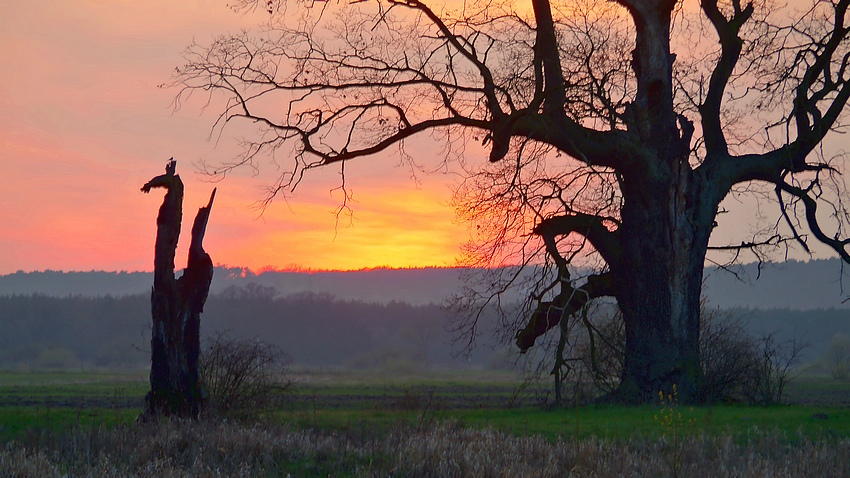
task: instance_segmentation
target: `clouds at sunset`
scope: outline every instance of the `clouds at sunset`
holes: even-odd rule
[[[283,171],[269,160],[258,170],[242,168],[216,184],[200,172],[200,164],[219,165],[239,159],[241,138],[256,139],[254,126],[245,122],[212,131],[223,100],[197,93],[176,109],[174,101],[179,89],[167,87],[189,44],[208,45],[216,36],[257,28],[266,17],[262,11],[235,13],[227,5],[229,0],[33,0],[22,2],[0,1],[0,175],[0,275],[22,270],[152,270],[156,215],[163,193],[140,194],[139,187],[151,177],[161,174],[167,158],[174,157],[185,186],[183,239],[177,256],[179,268],[185,263],[191,219],[215,186],[219,188],[204,244],[216,263],[250,268],[295,266],[313,269],[356,269],[374,267],[452,266],[469,234],[466,225],[456,223],[450,203],[450,185],[459,180],[451,175],[417,173],[417,178],[390,153],[357,159],[346,165],[346,189],[354,196],[349,205],[354,216],[334,214],[343,202],[339,167],[311,170],[295,191],[275,200],[261,215],[255,206]],[[760,211],[756,195],[736,192],[724,202],[733,213],[721,215],[711,240],[718,246],[749,241],[760,227],[773,219]],[[406,141],[406,149],[417,163],[429,166],[443,157],[441,146],[423,137]],[[472,143],[465,148],[467,164],[486,164],[487,147]],[[843,136],[823,143],[827,156],[846,149]],[[447,7],[459,8],[463,2],[445,0]],[[281,148],[278,165],[289,160]],[[516,2],[518,9],[529,2]]]
[[[235,128],[209,140],[216,108],[203,109],[205,98],[195,98],[176,112],[172,105],[176,89],[157,87],[169,81],[173,70],[182,63],[181,53],[193,40],[203,44],[217,35],[257,26],[261,14],[237,14],[227,8],[227,1],[37,1],[0,3],[0,144],[0,222],[0,275],[18,270],[151,270],[156,211],[161,203],[161,192],[139,193],[141,184],[162,172],[166,159],[173,156],[186,186],[183,239],[178,254],[178,267],[185,260],[189,226],[197,208],[205,204],[213,186],[219,188],[205,244],[216,263],[255,268],[298,266],[316,269],[353,269],[382,266],[404,267],[453,265],[460,245],[468,237],[465,226],[454,224],[454,214],[448,204],[451,178],[437,175],[420,177],[420,185],[390,157],[367,158],[348,168],[346,187],[353,193],[353,218],[333,213],[342,204],[342,195],[330,193],[339,183],[338,170],[315,171],[287,199],[274,202],[262,215],[253,207],[279,172],[267,167],[256,178],[250,170],[240,171],[215,185],[197,171],[199,163],[220,164],[239,155]]]

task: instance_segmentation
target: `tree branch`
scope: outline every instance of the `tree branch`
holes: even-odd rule
[[[721,120],[721,107],[725,91],[733,71],[738,62],[744,42],[738,35],[741,28],[755,11],[751,2],[742,10],[739,1],[733,2],[734,12],[732,18],[727,20],[718,7],[718,0],[701,0],[702,9],[714,27],[718,35],[721,46],[721,55],[710,77],[708,90],[702,104],[698,107],[702,120],[703,133],[708,157],[728,154],[728,147],[722,127]]]
[[[719,154],[715,163],[723,163],[717,171],[734,184],[755,180],[762,180],[773,183],[786,173],[796,173],[824,169],[827,165],[808,163],[807,158],[837,124],[850,97],[850,72],[848,68],[848,54],[843,53],[850,31],[844,23],[850,0],[840,0],[832,5],[832,23],[821,40],[814,40],[813,33],[806,36],[808,42],[795,47],[790,46],[780,50],[797,51],[790,63],[779,73],[777,83],[793,92],[793,103],[790,111],[784,121],[790,130],[793,121],[796,137],[786,144],[765,153],[735,156]]]
[[[800,199],[804,205],[807,224],[816,238],[834,250],[845,262],[850,263],[850,254],[847,249],[850,239],[838,239],[837,235],[833,238],[828,237],[823,231],[817,219],[817,209],[818,205],[816,200],[810,196],[808,190],[787,183],[783,180],[778,180],[775,184],[780,190]]]
[[[555,236],[562,236],[576,233],[586,237],[607,263],[613,267],[618,264],[622,253],[622,247],[619,236],[616,231],[611,231],[604,225],[604,221],[614,222],[612,220],[593,215],[572,212],[567,215],[554,216],[543,220],[533,229],[533,233],[542,237],[546,240],[553,241]]]
[[[578,311],[592,299],[613,295],[613,279],[610,271],[597,275],[591,275],[583,286],[574,287],[569,283],[562,280],[560,293],[551,301],[541,301],[533,312],[526,326],[517,333],[515,343],[523,354],[533,346],[538,337],[544,335],[547,331],[556,326],[565,318]]]

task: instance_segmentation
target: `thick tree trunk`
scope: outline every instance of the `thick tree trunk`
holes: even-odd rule
[[[167,190],[164,200],[157,217],[157,231],[154,266],[154,283],[151,297],[152,315],[150,391],[146,397],[145,416],[164,415],[198,418],[202,403],[202,395],[198,381],[199,373],[198,367],[200,319],[212,279],[213,265],[209,255],[203,250],[202,243],[215,193],[214,189],[207,206],[200,209],[194,221],[187,268],[180,279],[175,279],[174,259],[181,226],[183,186],[179,176],[175,174],[176,162],[171,161],[166,168],[166,174],[152,179],[141,190],[147,192],[152,188],[161,187]]]
[[[674,56],[670,52],[670,18],[676,2],[672,0],[643,1],[621,0],[636,22],[636,44],[632,63],[638,85],[635,99],[626,116],[627,129],[644,147],[634,148],[633,161],[623,167],[621,184],[624,201],[618,233],[622,244],[620,259],[610,264],[615,280],[615,295],[624,318],[626,337],[625,357],[621,383],[616,398],[624,402],[644,403],[656,400],[659,392],[670,393],[675,384],[680,401],[699,402],[702,377],[699,356],[699,319],[702,276],[708,241],[719,202],[724,194],[701,173],[696,173],[689,164],[693,126],[686,118],[675,113],[672,74]]]
[[[659,175],[665,178],[649,188],[643,183],[635,191],[624,185],[626,200],[623,210],[622,234],[623,246],[622,261],[613,272],[617,280],[615,295],[624,318],[626,335],[625,363],[617,399],[624,402],[643,403],[655,401],[659,392],[670,393],[675,384],[681,401],[692,403],[701,402],[702,373],[699,357],[699,321],[702,278],[706,252],[719,198],[713,191],[704,191],[704,185],[684,165],[681,174]]]

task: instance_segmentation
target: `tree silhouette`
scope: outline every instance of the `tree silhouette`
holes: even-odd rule
[[[700,401],[703,380],[698,349],[700,294],[703,269],[722,199],[732,191],[750,191],[778,204],[777,221],[769,231],[726,249],[775,245],[791,239],[807,250],[805,229],[848,261],[844,208],[829,188],[838,186],[836,162],[819,147],[829,131],[839,129],[850,90],[848,82],[847,0],[813,1],[801,10],[775,8],[769,1],[701,0],[697,10],[676,0],[555,1],[533,0],[527,13],[510,1],[483,1],[435,9],[418,0],[381,0],[347,3],[243,0],[235,8],[267,8],[271,19],[263,33],[222,36],[207,46],[192,45],[174,81],[181,87],[177,102],[198,91],[227,98],[216,126],[244,119],[255,124],[259,132],[241,160],[212,170],[217,174],[245,164],[257,167],[263,157],[292,159],[287,170],[277,178],[267,199],[298,184],[307,170],[393,150],[408,159],[405,147],[416,134],[429,133],[444,144],[446,161],[456,157],[469,174],[456,200],[465,218],[478,222],[480,237],[468,251],[483,264],[544,264],[531,285],[532,308],[515,340],[523,352],[551,328],[595,298],[614,297],[624,315],[626,340],[622,381],[613,398],[629,402],[648,401],[676,383],[681,401]],[[499,270],[481,299],[492,301],[524,275],[513,268]],[[490,165],[478,165],[462,155],[476,141],[488,146]],[[575,276],[574,259],[591,254],[598,270],[584,277]],[[467,325],[474,330],[477,314],[472,312]]]
[[[199,380],[200,316],[207,298],[214,270],[211,258],[203,249],[203,241],[216,190],[212,192],[208,205],[199,209],[193,224],[187,267],[180,279],[175,279],[174,260],[182,219],[183,183],[176,171],[176,162],[172,158],[166,166],[166,173],[150,180],[140,189],[147,194],[153,188],[165,188],[166,194],[157,217],[157,230],[154,266],[154,283],[151,295],[151,308],[152,314],[150,391],[146,397],[145,416],[168,415],[198,418],[202,405],[202,395]]]

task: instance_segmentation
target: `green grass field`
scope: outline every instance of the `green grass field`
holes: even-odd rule
[[[535,403],[535,397],[517,397],[518,378],[503,374],[449,372],[445,374],[409,380],[402,378],[390,379],[368,374],[343,375],[336,381],[329,381],[328,376],[304,375],[295,399],[276,417],[298,425],[329,429],[386,428],[399,421],[417,423],[426,420],[458,420],[467,425],[481,428],[488,427],[518,435],[540,435],[548,439],[563,437],[585,438],[596,437],[608,440],[627,439],[636,435],[657,437],[670,431],[658,421],[663,416],[662,405],[634,407],[604,405],[573,408],[549,409]],[[850,383],[821,379],[800,379],[789,385],[788,395],[796,400],[806,399],[800,404],[759,407],[740,405],[721,405],[701,407],[674,406],[680,432],[692,434],[724,435],[728,434],[745,436],[751,429],[779,430],[789,435],[805,434],[809,439],[850,437]],[[543,394],[549,383],[537,383],[526,395]],[[513,402],[519,402],[520,406],[508,406]]]
[[[585,438],[596,437],[608,440],[626,439],[636,435],[654,437],[669,432],[659,422],[663,406],[626,407],[603,405],[561,409],[548,409],[537,404],[549,384],[535,384],[523,394],[517,393],[519,378],[510,374],[472,371],[430,372],[414,377],[388,377],[374,372],[300,371],[295,374],[296,386],[281,409],[273,414],[274,419],[300,427],[312,427],[329,430],[363,429],[388,429],[399,422],[414,424],[427,420],[454,420],[479,428],[488,427],[518,435],[541,435],[548,439],[563,437]],[[145,373],[51,372],[39,373],[1,372],[0,380],[0,437],[11,440],[28,428],[58,430],[77,424],[85,425],[131,423],[139,413],[148,385]],[[798,379],[789,386],[788,396],[802,404],[761,407],[730,405],[703,407],[676,406],[677,426],[684,433],[728,434],[741,435],[754,428],[780,430],[788,434],[803,433],[811,439],[826,437],[850,437],[850,383],[819,379]]]

